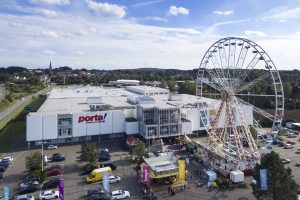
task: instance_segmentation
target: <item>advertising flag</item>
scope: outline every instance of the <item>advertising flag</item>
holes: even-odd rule
[[[185,178],[185,160],[178,160],[178,164],[179,172],[178,178],[181,180],[184,180]]]
[[[9,200],[10,193],[10,189],[8,187],[4,186],[3,191],[3,199],[5,200]]]
[[[267,169],[261,169],[260,172],[260,181],[261,185],[259,186],[261,186],[261,190],[267,190]]]
[[[59,196],[60,200],[64,200],[64,183],[62,178],[60,176],[58,184]]]
[[[105,192],[110,192],[109,177],[109,173],[110,172],[106,171],[104,172],[103,173],[103,181],[102,181],[104,189],[107,191]]]
[[[150,186],[150,167],[148,166],[143,166],[143,183],[148,186]]]

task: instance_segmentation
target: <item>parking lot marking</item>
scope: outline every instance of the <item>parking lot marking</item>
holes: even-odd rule
[[[25,151],[22,152],[17,156],[14,158],[16,159],[21,156],[21,155],[25,153]]]

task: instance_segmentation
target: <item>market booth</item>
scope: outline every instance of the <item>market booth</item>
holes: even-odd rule
[[[146,179],[147,180],[149,181],[145,183],[150,187],[151,187],[153,191],[157,191],[164,190],[170,187],[172,188],[176,187],[180,187],[186,185],[185,176],[184,178],[185,172],[185,161],[181,160],[177,160],[173,153],[168,153],[167,155],[163,156],[149,158],[143,159],[145,160],[145,164],[142,168],[143,170],[143,174],[144,184]]]

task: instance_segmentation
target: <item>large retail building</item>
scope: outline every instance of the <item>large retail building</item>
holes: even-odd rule
[[[169,90],[155,87],[145,86],[129,86],[125,88],[108,88],[87,86],[77,87],[59,88],[52,89],[44,103],[37,112],[32,112],[27,115],[27,123],[26,138],[29,145],[34,145],[43,140],[53,144],[60,143],[75,142],[89,140],[101,140],[107,138],[111,138],[122,137],[126,135],[138,135],[145,139],[150,139],[161,138],[186,134],[196,134],[202,131],[206,130],[205,126],[209,127],[210,122],[214,119],[220,101],[206,98],[200,103],[206,109],[200,111],[197,106],[199,103],[196,96],[184,94],[170,94]],[[251,106],[243,105],[243,109],[246,114],[248,124],[253,124],[253,111]],[[225,112],[221,116],[221,120],[225,120]]]

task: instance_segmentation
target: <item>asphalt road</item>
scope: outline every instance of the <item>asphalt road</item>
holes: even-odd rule
[[[15,103],[10,106],[5,110],[1,112],[0,113],[0,120],[4,119],[5,117],[15,110],[20,106],[26,101],[33,97],[34,96],[36,96],[44,92],[45,91],[40,91],[34,94],[30,95],[29,95],[25,97],[24,98],[23,100],[19,99],[14,102]]]

